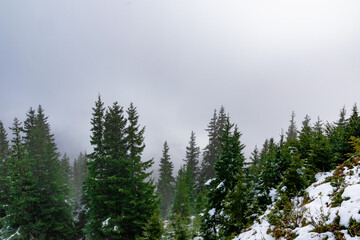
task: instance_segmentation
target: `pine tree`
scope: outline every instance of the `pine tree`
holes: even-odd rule
[[[291,162],[289,167],[285,170],[283,174],[284,176],[281,184],[279,188],[289,197],[295,197],[301,190],[305,189],[308,185],[307,177],[308,178],[307,174],[306,169],[305,169],[303,160],[300,158],[299,154],[296,149],[290,152],[290,158]]]
[[[87,192],[86,193],[89,200],[88,212],[87,237],[90,239],[106,239],[110,238],[119,239],[114,237],[125,230],[122,226],[118,226],[118,222],[117,218],[122,216],[121,212],[121,208],[125,208],[125,204],[120,201],[127,201],[126,197],[127,191],[124,180],[128,180],[130,176],[128,169],[130,168],[130,161],[126,158],[127,154],[127,147],[125,143],[125,134],[126,120],[123,113],[123,109],[115,102],[112,107],[107,110],[105,116],[100,96],[99,97],[94,110],[92,122],[93,126],[92,131],[93,133],[91,142],[94,147],[94,152],[89,155],[90,160],[88,168]]]
[[[352,112],[348,120],[348,123],[345,129],[346,149],[345,151],[348,153],[352,153],[353,151],[353,149],[350,143],[350,139],[351,137],[358,138],[360,137],[360,118],[358,109],[356,104],[355,103],[352,109]]]
[[[250,158],[251,162],[249,164],[249,175],[251,175],[251,178],[253,182],[257,179],[260,173],[261,169],[261,163],[260,154],[259,150],[257,146],[256,145],[252,153],[251,154]]]
[[[160,160],[159,179],[157,185],[157,193],[159,194],[161,202],[160,208],[161,212],[161,215],[164,219],[167,215],[170,207],[171,207],[174,197],[174,188],[175,180],[173,176],[173,169],[174,167],[172,162],[171,161],[169,153],[169,147],[166,141],[164,142],[163,149],[162,157]]]
[[[104,142],[104,113],[105,109],[100,95],[99,95],[94,107],[91,122],[92,126],[91,131],[92,133],[90,142],[93,147],[94,151],[88,155],[89,160],[88,167],[88,174],[86,182],[86,196],[89,200],[87,207],[88,211],[87,219],[86,232],[89,239],[102,239],[104,237],[101,231],[101,224],[106,218],[105,198],[103,197],[105,181],[105,154],[103,140]]]
[[[314,135],[310,146],[311,146],[310,154],[309,159],[309,164],[312,169],[314,174],[318,171],[328,171],[332,169],[335,165],[335,159],[332,157],[331,152],[330,143],[328,138],[324,133],[321,120],[320,121],[319,117],[313,128]]]
[[[176,180],[175,194],[174,199],[172,210],[172,219],[176,218],[177,217],[181,218],[182,221],[186,220],[190,215],[191,213],[191,205],[190,201],[191,197],[190,189],[188,185],[188,176],[185,164],[184,166],[183,166],[179,169]]]
[[[199,178],[198,191],[199,192],[203,191],[203,187],[206,182],[211,179],[215,178],[215,170],[214,168],[217,157],[221,150],[220,139],[223,133],[224,129],[228,116],[226,116],[225,109],[222,105],[219,112],[219,115],[215,109],[212,118],[206,130],[208,132],[209,142],[205,148],[203,154],[203,159],[201,165]]]
[[[304,159],[306,162],[310,155],[311,144],[313,136],[313,132],[311,127],[310,124],[311,118],[307,115],[306,115],[302,123],[302,127],[299,136],[299,140],[297,148],[299,152],[300,156],[299,155],[300,159]]]
[[[65,153],[60,160],[61,171],[63,180],[69,187],[71,183],[73,178],[73,174],[72,169],[70,165],[70,160],[66,153]]]
[[[326,135],[328,136],[331,150],[332,157],[337,164],[339,164],[345,161],[346,159],[346,155],[349,151],[349,147],[347,139],[346,129],[347,129],[348,122],[346,118],[346,111],[345,107],[343,107],[340,112],[338,121],[332,124],[327,123],[326,128]]]
[[[38,208],[37,215],[34,216],[35,219],[41,219],[39,223],[46,237],[59,237],[65,239],[73,238],[74,234],[71,209],[70,203],[69,188],[61,170],[61,165],[59,159],[59,154],[55,142],[54,136],[50,131],[50,126],[47,121],[48,117],[45,116],[43,108],[39,106],[36,112],[32,109],[29,110],[24,126],[25,137],[24,135],[28,156],[34,163],[35,167],[33,171],[34,176],[37,181],[36,189],[38,194],[42,196],[36,207]]]
[[[295,119],[295,114],[293,110],[291,117],[290,124],[288,128],[288,131],[286,133],[287,137],[287,141],[293,141],[297,139],[298,132],[297,129]]]
[[[226,204],[230,200],[226,200],[226,196],[234,189],[237,184],[239,174],[242,174],[245,157],[242,152],[244,146],[240,141],[241,134],[235,126],[234,132],[232,132],[233,124],[230,123],[228,118],[223,133],[220,139],[221,147],[221,151],[215,165],[216,177],[212,182],[211,180],[208,196],[208,204],[209,204],[204,216],[204,222],[202,228],[204,237],[207,239],[218,239],[219,235],[218,228],[225,235],[229,236],[228,224],[232,225],[222,213],[227,208]]]
[[[189,200],[188,200],[191,207],[191,212],[193,213],[197,210],[195,209],[196,203],[197,194],[195,190],[196,189],[197,189],[198,184],[197,180],[199,175],[199,167],[198,167],[200,152],[200,148],[197,146],[195,133],[192,130],[191,134],[189,144],[186,148],[186,156],[185,160],[186,172],[187,185],[189,189],[188,191],[189,195]]]
[[[14,213],[19,206],[17,201],[9,202],[9,211],[11,216],[8,222],[9,229],[19,229],[26,238],[48,239],[50,238],[73,239],[74,233],[69,195],[69,189],[67,183],[63,177],[54,137],[50,132],[50,126],[40,105],[36,112],[31,108],[27,114],[27,118],[24,124],[24,128],[20,128],[19,122],[15,120],[13,129],[15,138],[14,145],[18,148],[13,150],[11,169],[9,178],[12,182],[8,184],[12,199],[19,197],[23,199],[25,208],[20,207],[23,220],[17,219],[18,213]],[[25,133],[24,138],[20,137],[22,131]],[[16,177],[20,175],[19,179],[12,179]]]
[[[74,194],[74,200],[76,204],[80,203],[83,198],[83,194],[84,194],[83,190],[85,182],[86,182],[87,174],[88,171],[87,166],[88,160],[86,156],[88,154],[80,152],[78,157],[75,160],[73,166],[73,170],[74,174],[73,178]]]
[[[88,200],[84,194],[86,180],[87,178],[87,165],[88,161],[86,157],[86,151],[84,155],[81,151],[77,159],[75,159],[73,167],[73,184],[74,206],[75,204],[74,211],[74,220],[76,235],[76,239],[82,240],[86,238],[84,231],[85,225],[87,220],[86,215],[86,205],[88,205]]]
[[[141,161],[141,157],[144,146],[144,128],[140,128],[138,124],[138,115],[135,107],[131,104],[127,110],[128,118],[125,118],[123,108],[119,106],[117,102],[104,113],[103,103],[99,97],[94,110],[92,122],[93,125],[91,142],[94,147],[94,152],[89,155],[90,160],[88,168],[87,187],[86,194],[89,200],[88,207],[88,223],[86,229],[88,239],[135,239],[142,236],[144,227],[149,219],[152,215],[157,205],[157,200],[154,194],[154,186],[152,181],[147,180],[151,173],[146,171],[151,167],[153,160]]]
[[[36,222],[34,218],[34,212],[39,211],[34,206],[39,200],[41,196],[36,193],[36,186],[37,182],[33,175],[34,163],[26,154],[26,150],[21,133],[22,129],[21,124],[17,118],[14,119],[13,127],[11,128],[13,136],[12,143],[8,165],[7,190],[8,190],[7,196],[8,202],[5,209],[6,211],[6,216],[4,219],[5,227],[6,231],[3,232],[5,239],[11,235],[15,235],[19,239],[45,239],[44,233],[39,234],[38,231],[41,231],[41,224],[39,227],[39,222]]]
[[[5,205],[6,205],[8,201],[7,196],[8,190],[6,184],[6,179],[8,175],[8,166],[9,148],[9,144],[7,138],[7,134],[3,125],[2,121],[0,121],[0,232],[2,228],[2,218],[4,218],[6,214],[5,211]]]
[[[186,148],[186,157],[185,159],[187,171],[189,175],[191,181],[193,185],[193,189],[195,188],[196,180],[198,177],[199,170],[198,163],[199,165],[200,148],[197,146],[195,133],[192,130],[191,134],[189,144]]]
[[[139,116],[135,107],[131,103],[127,111],[129,124],[126,129],[129,152],[129,156],[132,164],[131,179],[129,187],[131,191],[130,202],[133,202],[133,207],[129,213],[130,220],[127,230],[127,233],[123,235],[129,239],[134,239],[142,235],[144,227],[153,214],[156,210],[158,205],[158,200],[154,193],[155,187],[152,180],[147,180],[153,172],[147,172],[153,163],[153,159],[146,161],[142,161],[141,158],[142,153],[145,147],[144,140],[144,134],[145,128],[140,128],[138,121]]]
[[[158,240],[162,239],[162,236],[164,232],[164,228],[162,220],[161,220],[156,212],[155,211],[144,228],[144,236],[139,240]]]
[[[213,118],[211,120],[206,131],[208,132],[209,142],[207,146],[205,148],[203,154],[203,159],[201,163],[200,175],[198,180],[199,184],[199,191],[203,191],[203,185],[204,185],[206,181],[215,177],[215,173],[214,166],[216,161],[216,157],[218,150],[217,137],[218,139],[217,118],[218,118],[216,110],[214,110]]]

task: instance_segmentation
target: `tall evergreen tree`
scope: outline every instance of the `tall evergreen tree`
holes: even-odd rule
[[[85,185],[87,177],[87,170],[88,172],[87,165],[88,161],[86,157],[86,151],[84,155],[81,151],[79,155],[75,160],[73,166],[73,185],[74,207],[74,220],[76,235],[76,239],[85,240],[86,236],[84,232],[85,225],[87,220],[86,215],[86,207],[88,204],[88,198],[84,195]]]
[[[296,126],[295,117],[295,113],[293,110],[291,117],[290,124],[288,128],[288,131],[286,133],[287,137],[287,141],[292,141],[297,139],[298,131]]]
[[[8,175],[8,166],[9,148],[9,144],[7,138],[7,134],[2,122],[1,120],[0,123],[0,232],[2,228],[2,223],[1,219],[5,217],[5,205],[6,205],[8,201],[7,196],[8,190],[6,184],[6,179]]]
[[[147,170],[153,165],[153,160],[142,161],[141,159],[142,153],[145,147],[144,140],[144,134],[145,128],[140,128],[138,121],[139,116],[136,107],[131,103],[127,111],[129,124],[126,129],[127,137],[127,141],[129,152],[128,152],[130,160],[132,164],[131,177],[131,181],[129,186],[131,193],[129,199],[132,204],[129,213],[130,220],[126,221],[128,226],[124,235],[127,239],[135,239],[142,235],[146,224],[156,210],[158,204],[158,200],[154,193],[155,191],[155,186],[152,180],[148,180],[152,173]]]
[[[44,233],[38,234],[42,226],[39,226],[39,223],[34,221],[34,212],[39,210],[34,207],[34,203],[36,204],[41,196],[35,192],[37,182],[33,175],[33,168],[34,162],[30,160],[26,154],[26,150],[21,133],[22,129],[21,124],[17,118],[14,119],[13,127],[11,128],[13,136],[11,150],[8,165],[7,189],[8,191],[6,195],[8,202],[5,209],[6,211],[6,217],[4,218],[4,222],[6,231],[3,231],[4,236],[2,237],[6,238],[13,235],[20,239],[31,239],[36,238],[45,240]]]
[[[161,202],[160,208],[161,212],[161,216],[164,218],[167,216],[169,209],[172,205],[174,197],[174,188],[175,180],[173,176],[173,170],[174,166],[172,162],[171,161],[169,153],[169,147],[166,141],[165,142],[163,146],[162,158],[160,160],[159,179],[157,185],[157,193],[159,194]]]
[[[226,200],[226,196],[234,189],[238,181],[238,176],[242,174],[245,157],[242,152],[244,146],[240,141],[241,134],[235,126],[234,132],[232,132],[233,124],[232,125],[228,118],[223,133],[220,139],[221,147],[221,151],[215,165],[216,177],[210,184],[208,198],[208,208],[204,215],[203,234],[206,239],[219,239],[219,228],[223,235],[229,235],[228,226],[233,224],[231,224],[226,216],[224,216],[223,211],[229,207],[225,204],[230,200]]]
[[[208,133],[209,140],[208,144],[205,148],[203,154],[203,159],[201,163],[200,175],[198,180],[200,189],[201,192],[203,189],[202,185],[203,186],[207,180],[211,179],[215,177],[215,172],[214,167],[216,160],[216,156],[219,149],[218,148],[217,140],[218,136],[217,121],[218,118],[216,110],[214,110],[213,118],[211,120],[206,130]]]
[[[360,118],[358,109],[356,104],[355,103],[352,109],[352,112],[348,120],[348,123],[345,129],[345,138],[347,141],[346,149],[347,153],[352,153],[353,151],[352,147],[350,143],[350,138],[352,137],[359,138],[360,136]]]
[[[221,150],[220,139],[223,133],[228,117],[225,112],[225,107],[221,106],[219,113],[215,110],[212,118],[206,130],[208,133],[209,140],[208,144],[205,148],[203,154],[203,159],[201,165],[199,179],[198,191],[202,191],[205,183],[210,179],[215,178],[215,170],[214,168],[217,157]]]
[[[62,172],[54,136],[50,131],[50,126],[42,108],[40,105],[34,115],[34,109],[30,109],[24,126],[25,136],[25,144],[29,158],[36,164],[33,173],[37,181],[37,190],[39,195],[42,196],[37,206],[38,210],[38,216],[34,216],[35,219],[40,219],[39,224],[43,225],[43,230],[47,239],[50,236],[66,239],[73,238],[74,234],[70,202],[69,201],[69,188]]]
[[[91,122],[92,126],[91,131],[92,133],[90,142],[93,147],[94,151],[88,155],[89,160],[88,167],[88,174],[86,184],[86,196],[89,200],[87,208],[88,212],[86,230],[89,239],[104,238],[104,237],[101,233],[101,221],[105,220],[106,215],[105,208],[105,200],[102,195],[104,191],[103,187],[105,178],[105,154],[103,140],[104,142],[104,110],[105,112],[104,104],[101,99],[101,96],[99,95],[94,107]]]
[[[69,187],[72,182],[73,177],[73,173],[72,169],[70,165],[70,159],[67,155],[66,153],[65,153],[60,160],[61,171],[63,179]]]
[[[9,190],[14,198],[24,195],[28,196],[30,206],[22,210],[24,215],[21,221],[14,217],[10,217],[8,222],[10,230],[17,228],[27,233],[25,239],[29,238],[44,239],[73,239],[74,233],[69,195],[69,188],[63,176],[54,137],[50,132],[50,126],[41,106],[39,106],[36,112],[31,108],[27,114],[27,118],[24,124],[24,129],[20,128],[20,123],[15,121],[13,130],[15,134],[14,145],[18,148],[13,150],[12,165],[9,179],[14,178],[19,175],[24,177],[27,180],[13,180],[9,185]],[[9,212],[15,216],[14,209],[19,208],[16,201],[9,203]],[[22,131],[25,133],[23,142],[20,136]],[[23,166],[18,165],[22,162]]]
[[[115,234],[119,235],[119,231],[124,231],[124,229],[119,229],[117,218],[122,216],[121,211],[124,204],[118,199],[125,200],[126,191],[121,189],[126,189],[124,179],[129,179],[130,175],[128,171],[130,164],[128,159],[126,159],[127,153],[127,147],[125,143],[125,134],[126,120],[123,113],[123,109],[115,102],[112,107],[108,109],[105,115],[103,105],[99,96],[94,109],[92,124],[92,130],[91,143],[94,147],[94,152],[89,155],[90,162],[88,168],[87,190],[86,193],[89,200],[88,209],[87,237],[90,239],[111,239],[109,238],[120,239],[114,237]],[[113,217],[110,222],[108,221]]]
[[[78,156],[74,161],[73,166],[73,174],[74,198],[75,203],[80,203],[83,197],[84,185],[86,181],[87,175],[88,170],[87,167],[88,160],[86,156],[88,154],[80,152]]]
[[[188,175],[185,164],[184,166],[183,166],[179,169],[178,174],[176,180],[175,195],[172,210],[172,217],[174,221],[174,218],[178,217],[182,220],[187,220],[186,218],[190,216],[191,212],[191,208],[189,200],[191,198],[190,193],[190,189],[188,185]]]
[[[313,131],[314,135],[310,144],[311,149],[310,151],[309,162],[310,166],[313,170],[313,174],[317,172],[318,171],[328,171],[334,167],[335,165],[335,159],[332,157],[331,152],[331,146],[328,138],[324,133],[324,132],[320,118],[319,117],[313,128]]]
[[[301,130],[299,134],[299,139],[298,146],[297,146],[300,156],[298,156],[306,161],[307,161],[310,155],[311,144],[313,136],[313,132],[310,124],[311,118],[307,115],[306,115],[302,123],[302,127]]]
[[[328,123],[326,125],[326,135],[328,136],[330,145],[331,146],[332,158],[333,156],[335,162],[339,164],[346,160],[346,155],[348,152],[349,148],[348,143],[346,139],[347,138],[346,133],[346,128],[348,124],[346,117],[346,110],[344,106],[340,111],[339,118],[340,119],[332,124]]]
[[[195,203],[196,194],[194,190],[195,190],[197,185],[198,185],[197,181],[199,173],[199,168],[198,163],[199,165],[200,148],[197,146],[195,133],[192,130],[191,134],[189,144],[186,148],[186,157],[184,161],[185,161],[186,165],[186,170],[188,177],[188,183],[189,189],[191,193],[191,198],[193,199],[189,200],[193,203]]]
[[[116,102],[107,110],[105,116],[103,105],[99,96],[94,109],[92,123],[93,125],[91,142],[94,147],[94,152],[89,155],[90,160],[88,168],[87,188],[86,193],[89,201],[88,206],[89,209],[88,214],[87,235],[88,239],[135,239],[141,236],[145,225],[154,212],[157,202],[154,192],[154,186],[152,181],[147,180],[151,173],[147,171],[152,164],[152,160],[146,161],[141,161],[141,157],[144,146],[144,128],[140,128],[138,124],[138,115],[135,107],[131,104],[127,110],[128,118],[125,118],[123,108]]]

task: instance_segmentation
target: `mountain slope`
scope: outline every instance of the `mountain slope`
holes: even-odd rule
[[[244,232],[237,236],[232,240],[268,240],[279,239],[314,240],[333,239],[337,240],[348,239],[360,239],[360,158],[353,158],[348,160],[331,172],[317,174],[315,182],[305,190],[303,196],[290,199],[278,196],[276,201],[268,207],[267,211],[249,228]]]

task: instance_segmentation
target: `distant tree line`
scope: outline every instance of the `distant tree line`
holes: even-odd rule
[[[11,128],[12,138],[10,142],[4,126],[0,120],[0,237],[4,239],[134,239],[192,239],[197,236],[206,239],[230,239],[252,224],[274,200],[272,193],[276,190],[280,199],[286,202],[292,197],[301,195],[306,187],[314,181],[316,173],[330,170],[342,163],[359,148],[360,128],[360,118],[356,104],[348,118],[344,107],[340,112],[339,119],[333,123],[323,123],[319,118],[313,123],[308,115],[298,129],[293,111],[287,132],[281,134],[278,142],[273,138],[266,139],[261,148],[255,147],[248,161],[244,156],[240,130],[223,108],[214,111],[206,130],[208,134],[208,143],[203,150],[197,145],[195,132],[191,132],[189,141],[184,153],[183,164],[175,176],[170,145],[166,140],[163,145],[159,168],[159,177],[156,183],[151,179],[153,160],[142,160],[142,153],[145,147],[144,138],[145,128],[139,124],[139,115],[133,103],[126,110],[116,102],[106,108],[99,95],[94,107],[91,120],[91,143],[93,150],[90,154],[81,153],[72,163],[66,154],[60,156],[48,120],[41,105],[35,110],[30,108],[22,124],[16,117]]]

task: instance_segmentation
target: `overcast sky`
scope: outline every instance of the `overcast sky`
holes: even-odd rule
[[[154,157],[157,166],[161,155],[163,141],[168,140],[171,157],[178,167],[182,162],[192,129],[196,132],[199,147],[204,148],[207,142],[206,127],[216,109],[223,105],[243,134],[242,141],[246,146],[247,157],[256,144],[260,147],[265,139],[271,137],[278,139],[282,128],[287,129],[292,110],[296,113],[298,127],[306,114],[332,122],[338,118],[339,110],[345,105],[349,113],[354,102],[360,103],[360,1],[356,0],[144,0],[111,1],[69,0],[50,1],[46,0],[16,1],[0,1],[0,118],[8,129],[16,116],[23,121],[29,108],[42,104],[48,117],[60,152],[66,152],[73,159],[83,150],[92,151],[89,142],[91,112],[99,92],[107,106],[115,101],[127,108],[131,101],[137,106],[140,116],[140,123],[146,127],[146,148],[143,156],[148,159]]]

